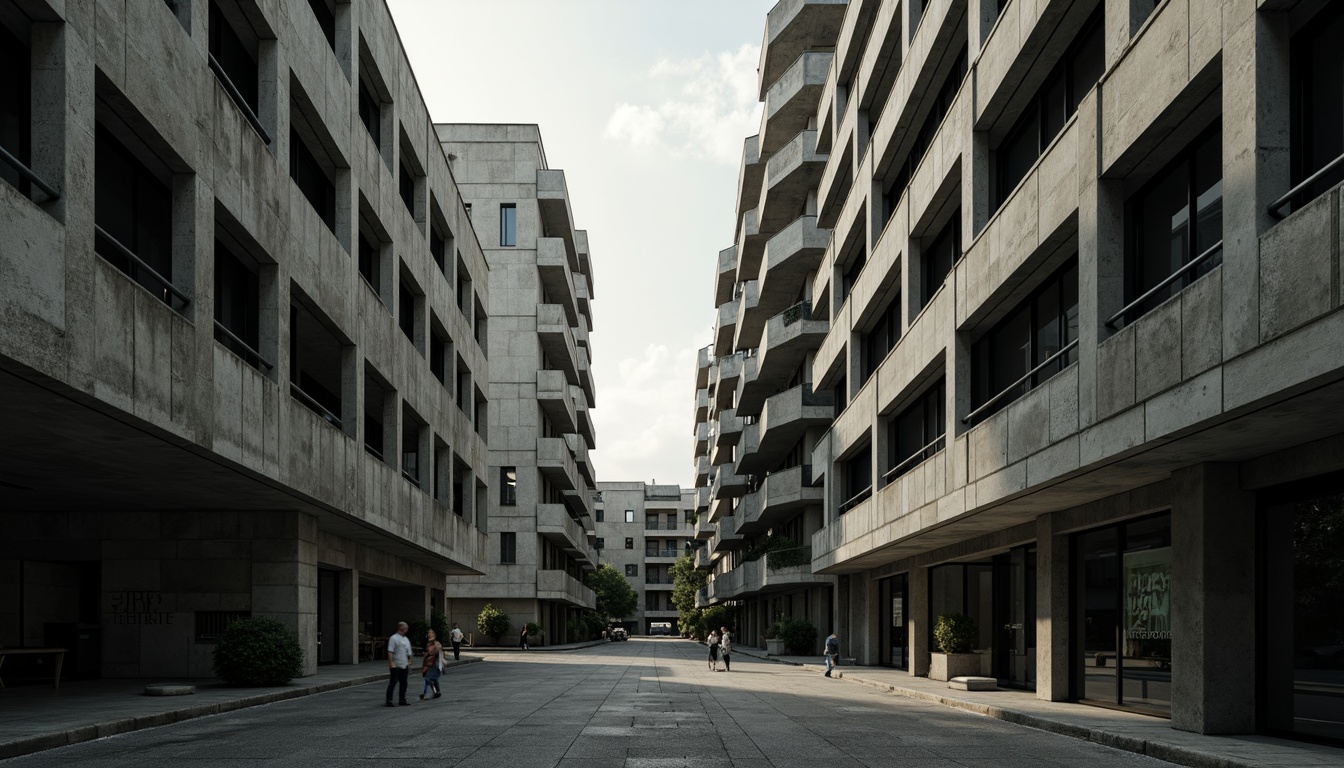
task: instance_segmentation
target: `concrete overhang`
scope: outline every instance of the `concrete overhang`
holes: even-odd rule
[[[556,370],[539,370],[536,374],[536,384],[538,401],[543,411],[557,429],[563,433],[576,430],[576,405],[570,393],[571,387],[566,379],[564,372]]]
[[[744,141],[740,166],[735,211],[739,216],[754,206],[759,197],[765,167],[764,160],[768,159],[768,154],[763,156],[760,150],[759,136],[749,136]]]
[[[557,304],[540,304],[536,306],[537,316],[537,333],[544,352],[551,363],[558,366],[566,375],[571,383],[579,384],[578,353],[571,328],[568,324],[563,307]]]
[[[786,68],[805,51],[813,49],[833,49],[839,34],[848,0],[781,0],[768,12],[758,69],[758,98],[764,101],[770,87],[782,76]]]
[[[834,419],[834,397],[832,392],[813,393],[809,384],[802,384],[770,397],[763,407],[759,424],[760,436],[759,444],[754,452],[740,451],[736,472],[743,474],[761,474],[780,463],[809,428],[828,426]]]
[[[555,237],[564,240],[571,271],[587,273],[579,258],[578,245],[564,171],[557,169],[539,169],[536,173],[536,194],[544,237]]]
[[[732,300],[737,272],[737,246],[733,246],[719,251],[715,282],[715,300],[717,306]]]
[[[777,151],[799,132],[807,128],[810,119],[816,116],[820,95],[824,87],[834,55],[832,51],[804,52],[768,90],[764,99],[761,127],[758,136],[759,155],[767,157]]]
[[[566,254],[564,241],[560,238],[544,237],[537,240],[537,268],[543,286],[552,301],[558,301],[563,308],[569,325],[577,327],[580,323],[577,297],[574,288],[573,274]]]
[[[757,311],[772,315],[793,304],[798,295],[798,289],[808,275],[817,270],[823,258],[831,237],[831,230],[817,227],[816,216],[805,215],[798,218],[774,235],[766,244],[760,269],[757,276],[758,294]]]
[[[810,192],[817,190],[828,156],[817,152],[815,147],[817,132],[813,130],[803,130],[796,135],[768,160],[760,198],[757,207],[757,231],[768,237],[782,229],[804,209]],[[760,268],[758,263],[747,271],[753,275]]]

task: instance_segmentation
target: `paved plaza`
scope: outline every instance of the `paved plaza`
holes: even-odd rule
[[[381,684],[365,685],[50,750],[6,761],[6,766],[248,765],[321,766],[386,765],[388,760],[418,761],[424,766],[662,768],[685,766],[846,768],[850,766],[951,768],[955,766],[1165,766],[1157,760],[819,676],[814,672],[737,655],[730,674],[708,672],[699,645],[680,640],[633,640],[564,653],[546,652],[493,654],[483,663],[462,666],[444,677],[444,699],[420,702],[418,678],[412,677],[411,706],[385,709]]]

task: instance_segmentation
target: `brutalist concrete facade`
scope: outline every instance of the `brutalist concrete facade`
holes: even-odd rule
[[[1173,728],[1208,733],[1276,732],[1340,740],[1339,717],[1315,711],[1309,681],[1328,647],[1303,623],[1312,579],[1285,552],[1307,552],[1304,540],[1276,530],[1304,497],[1332,515],[1344,488],[1344,429],[1338,405],[1344,392],[1344,313],[1340,313],[1340,177],[1328,164],[1340,151],[1296,121],[1304,109],[1339,115],[1338,97],[1311,93],[1312,62],[1336,58],[1338,10],[1325,3],[934,0],[922,3],[852,0],[843,12],[807,142],[784,163],[817,161],[814,210],[823,253],[815,267],[790,279],[784,293],[807,302],[793,324],[821,323],[823,339],[808,352],[802,380],[833,396],[835,418],[810,450],[811,480],[822,488],[823,520],[811,539],[813,572],[839,578],[834,617],[848,655],[929,674],[934,620],[958,612],[977,620],[976,670],[1051,700],[1088,701],[1170,717]],[[780,235],[759,230],[767,215],[740,215],[739,268],[720,258],[716,344],[701,359],[697,385],[711,415],[726,353],[747,351],[740,376],[768,361],[769,326],[758,345],[745,341],[751,303],[763,301],[772,268],[742,272],[740,254],[764,237],[767,262]],[[697,470],[716,498],[757,480],[710,455]],[[742,185],[760,179],[768,203],[777,154],[752,174],[766,131],[748,142]],[[770,62],[776,20],[830,4],[784,1],[770,13],[763,64]],[[710,445],[726,434],[722,406],[707,430]],[[771,115],[770,67],[762,66],[762,91]]]
[[[486,404],[470,392],[488,377],[487,359],[473,329],[488,298],[487,267],[384,3],[214,2],[47,3],[37,0],[4,6],[0,26],[27,51],[7,61],[4,79],[31,86],[32,100],[11,149],[58,197],[26,182],[0,183],[0,422],[0,645],[72,645],[67,671],[112,677],[210,677],[213,639],[232,617],[275,615],[298,634],[308,674],[320,663],[350,663],[376,652],[373,640],[443,604],[446,575],[482,572],[486,539],[474,512],[488,457],[478,420]],[[123,196],[105,190],[130,174],[141,181]],[[162,282],[126,255],[113,239],[156,267]],[[154,256],[152,232],[160,219],[167,248]],[[444,357],[458,361],[458,377],[442,375]],[[106,212],[131,197],[135,207],[123,216]],[[130,217],[139,230],[113,234]],[[371,92],[362,115],[360,89]]]
[[[593,592],[582,583],[583,573],[596,567],[593,515],[595,476],[589,450],[596,445],[590,409],[595,403],[588,334],[592,326],[592,271],[586,231],[575,228],[563,171],[548,167],[539,129],[534,125],[438,125],[434,127],[472,214],[490,270],[488,349],[490,361],[489,400],[490,490],[488,496],[490,543],[485,577],[450,579],[451,619],[472,632],[480,609],[488,602],[510,614],[515,631],[528,621],[541,625],[546,643],[567,643],[569,619],[594,606]]]
[[[672,584],[670,568],[690,547],[695,538],[695,491],[674,485],[660,485],[634,482],[599,482],[596,506],[598,553],[601,564],[609,563],[624,573],[639,596],[638,608],[621,623],[633,634],[653,634],[655,623],[671,635],[680,635],[679,613],[671,602]]]

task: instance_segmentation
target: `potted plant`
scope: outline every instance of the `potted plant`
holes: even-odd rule
[[[934,628],[934,638],[936,647],[939,652],[932,652],[929,679],[947,681],[955,677],[980,675],[980,657],[971,651],[978,639],[978,629],[974,620],[964,614],[947,614],[937,617]]]

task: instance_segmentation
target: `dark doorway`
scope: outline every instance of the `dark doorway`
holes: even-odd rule
[[[331,570],[318,569],[318,665],[340,663],[339,594],[339,572]]]
[[[939,615],[959,613],[971,617],[978,631],[978,640],[972,651],[981,657],[980,674],[994,677],[1005,687],[1034,689],[1036,682],[1036,545],[1032,543],[974,562],[944,564],[930,569],[930,602],[929,647],[934,650],[933,626]]]
[[[879,581],[879,599],[881,611],[880,622],[879,659],[880,664],[901,669],[909,669],[908,610],[908,577],[906,573],[888,578]]]

